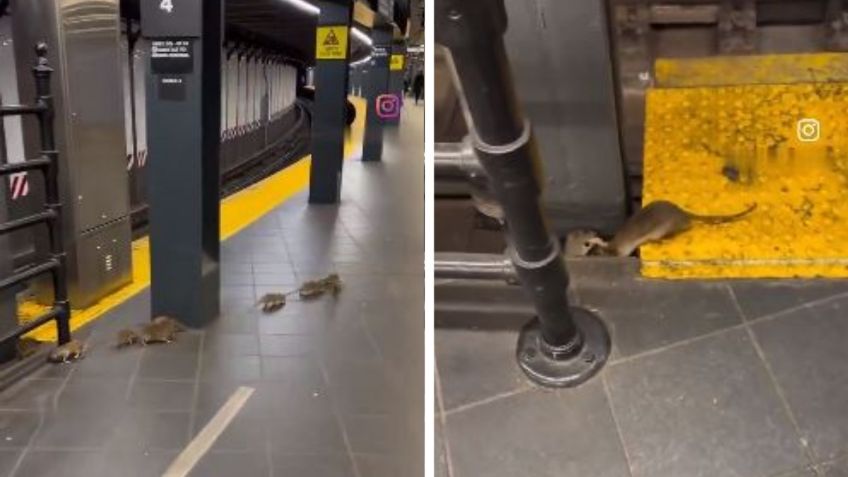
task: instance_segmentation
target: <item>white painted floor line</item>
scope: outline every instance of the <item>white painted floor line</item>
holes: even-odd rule
[[[186,477],[199,461],[208,451],[216,440],[224,431],[241,410],[256,389],[242,386],[237,389],[215,415],[176,458],[165,472],[162,477]]]

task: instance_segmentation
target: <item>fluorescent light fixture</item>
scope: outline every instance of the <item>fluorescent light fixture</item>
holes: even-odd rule
[[[351,30],[354,36],[355,36],[368,45],[373,45],[373,42],[371,38],[363,32],[354,26]]]
[[[372,60],[372,55],[369,55],[361,59],[351,63],[350,64],[349,66],[354,67],[368,62]]]
[[[320,8],[305,0],[283,0],[287,3],[305,12],[317,15],[320,13]]]

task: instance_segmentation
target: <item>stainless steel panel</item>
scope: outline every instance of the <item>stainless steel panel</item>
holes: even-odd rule
[[[509,21],[506,40],[518,92],[527,115],[533,123],[544,166],[544,203],[553,227],[560,233],[575,227],[589,227],[607,231],[613,231],[625,217],[625,187],[616,114],[615,92],[604,5],[602,0],[567,2],[559,0],[507,0],[506,4]]]
[[[132,261],[131,263],[131,239],[130,226],[128,216],[120,220],[83,234],[78,238],[77,249],[78,261],[77,265],[80,275],[87,279],[78,281],[71,291],[76,291],[76,296],[91,297],[102,297],[114,291],[131,280]]]
[[[68,153],[73,162],[77,197],[76,208],[78,215],[76,232],[81,233],[127,215],[129,210],[128,179],[125,163],[123,92],[120,64],[118,1],[68,2],[63,2],[62,28],[64,41],[64,58],[63,67],[67,69],[65,89],[70,141]]]
[[[88,237],[102,234],[104,229],[110,229],[115,237],[126,237],[115,242],[113,246],[124,248],[111,255],[129,258],[129,189],[125,158],[126,150],[123,99],[124,92],[120,62],[127,59],[120,54],[119,41],[120,36],[118,0],[64,0],[42,1],[16,0],[12,2],[14,39],[19,91],[21,98],[32,98],[34,94],[30,70],[19,66],[32,64],[34,42],[44,39],[50,47],[49,60],[55,70],[52,80],[56,113],[55,126],[60,159],[60,190],[64,208],[63,212],[64,236],[68,254],[68,273],[71,301],[74,307],[87,306],[103,296],[98,294],[124,284],[130,279],[126,273],[95,273],[97,264],[87,262],[93,255],[87,248]],[[27,119],[24,123],[24,144],[28,157],[38,152],[38,129],[34,121]]]

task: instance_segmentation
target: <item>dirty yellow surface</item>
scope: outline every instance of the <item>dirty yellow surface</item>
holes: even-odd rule
[[[729,86],[695,86],[652,89],[647,95],[644,161],[644,202],[667,199],[697,214],[730,214],[756,202],[756,210],[740,221],[718,225],[697,224],[689,231],[665,241],[641,247],[643,276],[669,278],[771,277],[848,277],[848,82],[793,82],[778,76],[785,84],[756,84]],[[831,54],[826,58],[805,60],[811,62],[844,64],[844,57],[836,62]],[[700,72],[708,84],[720,74],[708,68]],[[698,77],[682,81],[687,84],[699,84]],[[739,179],[730,180],[723,170]],[[676,87],[682,79],[673,79]]]
[[[221,201],[221,221],[220,234],[221,240],[225,240],[250,225],[297,193],[301,191],[308,185],[311,157],[307,155],[296,163],[253,185],[228,197]],[[150,266],[149,241],[147,236],[132,242],[132,282],[87,308],[72,310],[71,323],[72,331],[98,318],[110,310],[138,294],[150,285]],[[366,111],[366,103],[362,98],[350,97],[357,110],[356,120],[351,126],[349,135],[345,138],[344,153],[346,159],[358,157],[361,150]],[[29,300],[18,303],[18,319],[22,324],[44,313],[48,309]],[[40,341],[56,341],[57,337],[55,324],[50,322],[26,335]]]

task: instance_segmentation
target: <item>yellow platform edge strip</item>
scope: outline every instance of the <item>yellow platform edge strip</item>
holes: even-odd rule
[[[307,155],[288,167],[222,200],[220,211],[221,215],[220,234],[222,241],[226,240],[252,224],[296,194],[304,190],[308,186],[311,163],[311,156]],[[73,331],[99,318],[109,311],[145,290],[150,285],[150,265],[149,242],[147,236],[132,242],[132,280],[129,284],[110,294],[88,308],[72,310],[70,325]],[[357,110],[356,118],[345,139],[344,150],[345,159],[360,158],[366,111],[366,103],[364,99],[356,97],[349,97]],[[46,308],[31,301],[25,301],[18,304],[18,320],[23,323],[43,313]],[[25,335],[39,341],[55,342],[57,338],[55,323],[50,322]]]

